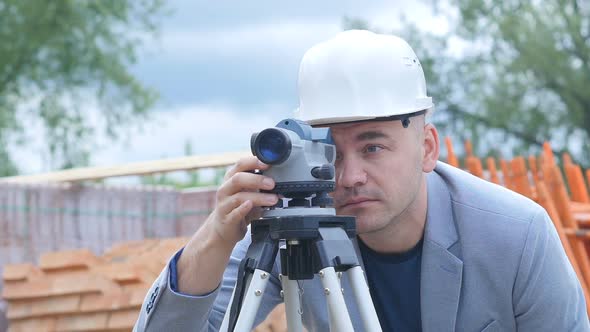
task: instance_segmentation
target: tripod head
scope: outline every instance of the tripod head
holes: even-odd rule
[[[332,141],[329,128],[314,128],[304,122],[293,119],[286,119],[281,121],[274,127],[265,129],[258,133],[254,133],[251,138],[251,147],[252,153],[265,163],[272,166],[263,173],[275,180],[275,187],[268,192],[280,194],[284,199],[279,200],[278,204],[263,211],[262,216],[267,217],[301,215],[335,215],[335,210],[331,207],[333,203],[328,193],[333,191],[335,187],[335,172],[334,163],[336,155],[335,147]]]

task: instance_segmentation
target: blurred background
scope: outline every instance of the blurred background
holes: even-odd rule
[[[307,48],[345,29],[360,28],[401,35],[414,47],[426,70],[428,90],[436,102],[434,121],[443,135],[459,140],[470,139],[479,155],[502,155],[508,158],[515,154],[538,151],[543,141],[549,140],[556,151],[568,150],[576,161],[588,166],[590,122],[588,84],[590,80],[590,4],[586,1],[507,1],[492,4],[484,0],[438,1],[373,1],[362,4],[356,1],[305,1],[279,6],[269,0],[252,3],[189,1],[64,1],[50,2],[2,0],[0,6],[0,175],[29,174],[82,166],[100,166],[197,154],[247,150],[251,133],[292,115],[298,104],[296,85],[299,60]]]
[[[425,70],[428,91],[437,108],[432,118],[442,136],[466,145],[455,145],[457,156],[472,155],[509,160],[517,156],[539,155],[544,142],[549,142],[558,159],[566,152],[568,161],[587,169],[590,163],[590,4],[587,0],[501,1],[472,0],[372,1],[300,1],[278,5],[275,1],[129,0],[61,1],[0,0],[0,179],[88,167],[107,167],[184,157],[248,151],[250,135],[292,115],[298,104],[297,77],[299,60],[308,48],[346,29],[365,29],[402,36],[413,46]],[[17,286],[33,271],[43,276],[84,266],[91,271],[85,251],[77,266],[71,258],[61,260],[66,265],[50,265],[41,255],[63,249],[86,248],[98,256],[121,241],[191,235],[214,205],[213,192],[225,172],[224,167],[200,167],[196,170],[116,177],[102,176],[86,182],[69,182],[47,186],[4,185],[0,189],[0,268],[9,263],[29,263],[41,265],[5,269],[4,281],[14,287],[3,293],[4,299],[19,304],[8,309],[8,317],[23,324],[34,307],[27,307]],[[142,278],[138,297],[129,308],[127,323],[132,323],[150,278]],[[178,245],[165,244],[167,251],[151,244],[151,248],[160,248],[162,265]],[[0,301],[0,331],[7,325],[1,321],[7,304]],[[448,149],[442,148],[442,160],[449,159]],[[61,295],[48,292],[39,297]],[[49,315],[38,311],[35,318]],[[109,321],[115,321],[111,308]]]

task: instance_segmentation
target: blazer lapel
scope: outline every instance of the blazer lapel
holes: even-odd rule
[[[433,331],[454,331],[461,289],[463,264],[460,258],[460,249],[459,240],[453,217],[450,194],[444,180],[435,172],[428,174],[428,209],[422,254],[420,291],[422,328],[424,332]]]

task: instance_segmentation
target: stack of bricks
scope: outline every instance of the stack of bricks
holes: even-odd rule
[[[8,303],[9,332],[33,331],[130,331],[136,321],[142,302],[149,288],[169,259],[187,241],[186,237],[160,240],[155,239],[125,243],[114,246],[102,256],[97,256],[85,249],[47,253],[40,257],[38,266],[30,264],[5,265],[3,274],[4,286],[2,296]]]

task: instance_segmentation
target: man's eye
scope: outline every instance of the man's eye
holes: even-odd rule
[[[365,148],[365,152],[372,153],[374,153],[379,151],[383,148],[377,145],[370,145]]]

